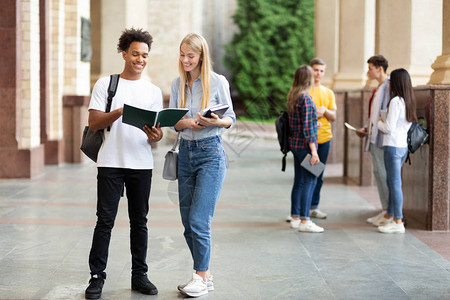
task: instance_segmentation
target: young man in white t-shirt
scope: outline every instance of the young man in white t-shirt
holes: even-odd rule
[[[367,219],[367,222],[376,226],[385,225],[383,217],[387,210],[388,206],[388,189],[386,179],[386,172],[384,160],[383,136],[378,129],[378,121],[381,115],[380,110],[387,110],[387,105],[390,99],[389,92],[389,78],[386,73],[388,66],[388,60],[381,55],[375,55],[368,59],[368,70],[367,74],[368,78],[378,81],[378,85],[369,101],[369,115],[368,124],[364,127],[357,130],[356,133],[361,138],[366,137],[364,151],[370,151],[372,158],[372,166],[382,207],[382,211],[377,215]]]
[[[162,139],[163,134],[160,128],[146,126],[141,130],[133,126],[122,123],[123,105],[127,104],[147,110],[159,110],[163,108],[161,90],[146,80],[140,79],[147,62],[153,37],[146,31],[134,28],[125,30],[120,37],[117,50],[121,53],[125,63],[124,68],[120,76],[116,93],[112,101],[110,112],[106,113],[107,93],[110,77],[100,78],[94,86],[89,107],[89,127],[94,130],[105,129],[105,139],[98,154],[97,165],[98,169],[97,184],[97,222],[94,230],[92,246],[89,257],[89,262],[91,277],[89,284],[85,292],[85,299],[97,299],[101,297],[102,290],[106,275],[105,270],[107,262],[111,233],[118,209],[118,205],[125,186],[126,195],[128,200],[128,212],[130,220],[130,246],[132,258],[132,273],[131,288],[142,293],[154,295],[158,293],[157,289],[148,279],[146,274],[148,269],[146,259],[148,235],[147,230],[147,217],[153,165],[153,160],[150,142],[156,142]]]

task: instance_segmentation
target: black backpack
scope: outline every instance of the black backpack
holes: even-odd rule
[[[275,126],[279,143],[280,145],[280,150],[284,155],[282,159],[282,169],[281,169],[284,173],[286,166],[286,159],[287,153],[291,150],[289,144],[289,116],[287,111],[281,111],[278,117],[275,122]]]
[[[428,141],[429,135],[427,131],[423,125],[425,119],[421,118],[420,117],[419,122],[413,122],[409,130],[408,131],[407,135],[408,153],[405,162],[409,162],[409,164],[411,164],[410,155],[410,153],[413,153]]]

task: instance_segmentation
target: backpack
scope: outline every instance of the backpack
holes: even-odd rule
[[[407,137],[408,153],[405,162],[409,162],[409,164],[411,164],[410,155],[410,153],[414,153],[414,152],[428,141],[429,135],[427,131],[423,125],[425,119],[421,118],[420,117],[419,122],[413,122],[411,125],[410,129],[408,130]]]
[[[98,153],[100,149],[104,139],[104,129],[95,131],[90,129],[89,126],[85,126],[83,131],[82,140],[80,148],[83,153],[95,162],[97,162]],[[114,74],[110,76],[110,82],[108,87],[108,91],[107,104],[105,110],[106,113],[110,112],[112,100],[115,95],[117,88],[120,74]],[[108,126],[107,130],[110,131],[110,126]]]
[[[289,116],[287,111],[281,111],[275,122],[275,126],[279,143],[280,145],[280,150],[284,155],[282,159],[282,169],[281,169],[284,173],[286,166],[286,159],[287,153],[291,150],[289,144]]]

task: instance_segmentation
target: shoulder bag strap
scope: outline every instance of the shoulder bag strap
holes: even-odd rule
[[[116,93],[119,80],[120,74],[114,74],[110,75],[110,80],[108,88],[108,93],[107,104],[105,112],[108,113],[109,111],[110,113],[112,100]],[[110,126],[108,126],[107,130],[110,131]]]
[[[173,146],[171,150],[171,151],[175,151],[177,149],[178,143],[180,139],[180,132],[178,132],[178,133]]]

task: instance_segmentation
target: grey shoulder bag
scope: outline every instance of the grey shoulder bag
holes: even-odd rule
[[[178,133],[177,137],[171,150],[170,150],[166,153],[165,158],[162,177],[167,180],[173,180],[171,181],[177,180],[178,176],[178,148],[177,148],[180,137],[180,133]]]

